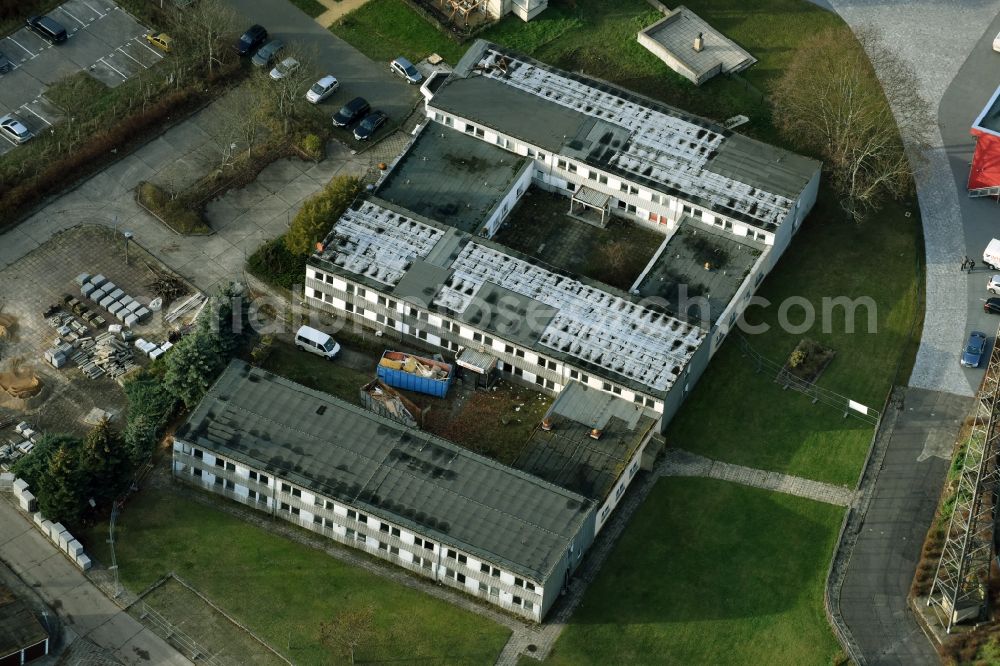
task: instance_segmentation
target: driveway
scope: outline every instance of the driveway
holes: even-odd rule
[[[191,662],[112,602],[31,525],[10,502],[0,499],[0,558],[16,573],[18,577],[37,591],[47,605],[56,610],[64,626],[76,634],[110,651],[125,664],[152,664],[174,666],[190,666]]]
[[[282,38],[290,48],[299,49],[307,56],[313,59],[317,68],[336,76],[342,83],[341,90],[323,104],[331,115],[344,103],[355,96],[365,97],[374,109],[384,110],[394,123],[401,122],[409,113],[420,97],[418,86],[409,85],[389,72],[387,63],[376,63],[321,26],[314,20],[285,0],[227,0],[229,4],[244,18],[247,26],[257,22],[266,27],[271,36]]]

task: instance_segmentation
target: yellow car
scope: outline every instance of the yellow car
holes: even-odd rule
[[[144,36],[149,43],[165,52],[170,52],[171,50],[172,38],[168,35],[164,33],[154,34],[151,33]]]

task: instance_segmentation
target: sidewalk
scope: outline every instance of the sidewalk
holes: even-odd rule
[[[145,665],[190,666],[191,662],[150,631],[107,598],[65,557],[30,524],[10,502],[0,499],[0,558],[27,584],[34,588],[46,603],[57,612],[64,626],[73,633],[111,652],[126,665]]]
[[[345,15],[364,5],[369,0],[318,0],[323,6],[327,7],[327,11],[323,13],[315,18],[316,22],[325,28],[327,28]]]

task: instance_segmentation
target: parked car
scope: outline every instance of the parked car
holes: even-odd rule
[[[315,83],[306,94],[306,99],[313,104],[317,104],[323,101],[333,94],[339,87],[339,82],[333,75],[327,75]]]
[[[235,44],[235,49],[239,56],[244,57],[252,55],[266,42],[268,35],[267,31],[263,26],[255,24],[246,31],[243,34]]]
[[[405,79],[408,83],[415,84],[420,83],[423,79],[422,75],[410,61],[403,57],[399,57],[390,62],[390,71]]]
[[[339,344],[335,342],[331,336],[317,329],[307,326],[301,326],[298,330],[295,337],[295,345],[301,351],[308,351],[321,356],[329,360],[333,360],[341,349]]]
[[[986,347],[987,337],[983,332],[973,331],[969,338],[960,360],[961,366],[973,368],[979,367]]]
[[[154,34],[150,33],[145,36],[147,42],[165,52],[171,52],[172,38],[168,35],[164,33]]]
[[[354,130],[353,134],[356,140],[362,141],[370,139],[380,127],[386,123],[388,116],[380,110],[377,110],[364,117]]]
[[[994,38],[993,43],[993,50],[999,52],[1000,52],[1000,34],[999,34]]]
[[[16,118],[10,115],[5,115],[0,120],[0,133],[18,144],[24,143],[31,139],[34,135],[23,123]]]
[[[294,72],[300,67],[300,63],[295,58],[286,58],[279,63],[271,70],[269,75],[272,80],[279,80],[285,78]]]
[[[346,127],[367,114],[370,110],[370,105],[363,97],[356,97],[343,106],[332,118],[333,125],[336,127]]]
[[[1000,275],[993,275],[990,279],[987,284],[987,290],[991,293],[996,294],[1000,294]]]
[[[44,15],[42,16],[33,16],[27,19],[26,26],[47,41],[53,44],[65,42],[68,36],[65,28],[59,23],[48,16]]]
[[[0,73],[5,73],[13,70],[13,63],[6,57],[2,51],[0,51]]]
[[[995,297],[986,299],[984,303],[984,312],[988,314],[1000,314],[1000,298]]]
[[[268,42],[259,48],[251,60],[252,64],[258,67],[264,67],[272,65],[277,59],[284,46],[283,41],[276,39]]]

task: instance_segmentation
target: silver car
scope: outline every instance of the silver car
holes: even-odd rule
[[[6,115],[0,119],[0,132],[6,137],[18,144],[22,144],[28,141],[34,136],[30,130],[20,121],[11,115]]]
[[[333,75],[327,75],[315,83],[306,94],[306,99],[313,104],[317,104],[325,100],[339,88],[339,82]]]
[[[405,79],[408,83],[415,84],[420,83],[423,78],[419,71],[410,61],[403,57],[399,57],[390,62],[390,71]]]

